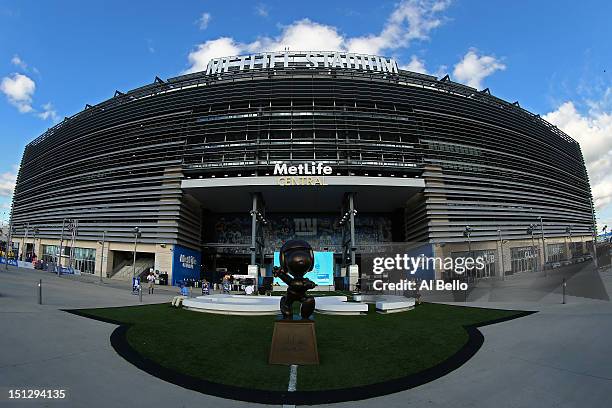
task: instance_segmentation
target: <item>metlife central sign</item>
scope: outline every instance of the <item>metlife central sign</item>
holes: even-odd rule
[[[382,73],[398,73],[398,66],[395,60],[379,56],[360,54],[336,52],[308,51],[310,52],[275,52],[238,56],[217,58],[209,61],[206,70],[206,75],[213,75],[251,70],[273,69],[277,67],[289,68],[294,67],[307,68],[349,69]]]
[[[325,179],[325,175],[330,175],[333,171],[331,167],[321,162],[312,162],[294,165],[288,165],[285,163],[277,163],[274,168],[274,174],[277,178],[277,183],[282,186],[292,186],[296,185],[301,186],[321,186],[326,185]]]

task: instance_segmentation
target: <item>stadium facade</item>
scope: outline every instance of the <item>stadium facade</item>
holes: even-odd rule
[[[13,242],[25,259],[33,253],[49,262],[57,261],[60,245],[62,264],[70,258],[79,270],[119,278],[131,278],[134,246],[137,253],[137,274],[150,267],[169,273],[172,281],[214,270],[245,274],[258,264],[261,275],[269,272],[274,253],[288,237],[305,238],[319,251],[333,253],[335,275],[347,276],[348,265],[359,263],[360,253],[393,242],[429,242],[437,254],[460,254],[469,250],[488,257],[487,277],[532,270],[554,263],[574,259],[587,252],[593,236],[594,214],[588,177],[579,143],[536,115],[491,95],[488,89],[479,90],[442,78],[400,70],[392,58],[331,52],[280,52],[211,60],[206,71],[155,82],[125,93],[116,91],[114,97],[69,117],[27,145],[20,166],[12,207]]]

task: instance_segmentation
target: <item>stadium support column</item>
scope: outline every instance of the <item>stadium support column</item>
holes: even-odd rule
[[[256,246],[257,224],[258,198],[257,194],[252,194],[252,209],[250,213],[252,219],[251,240],[251,244],[250,248],[251,256],[250,264],[255,266],[256,262]]]
[[[349,201],[350,223],[350,235],[351,245],[350,249],[351,265],[356,265],[355,253],[356,249],[355,238],[355,214],[356,212],[354,206],[354,193],[349,193]]]
[[[252,208],[250,212],[252,223],[250,253],[251,251],[250,267],[256,268],[255,277],[255,288],[258,284],[259,270],[259,264],[257,264],[257,256],[259,255],[261,264],[263,264],[264,240],[263,231],[263,226],[268,222],[265,217],[265,205],[262,197],[260,193],[252,193]]]
[[[354,192],[345,193],[344,201],[342,207],[342,215],[339,224],[342,228],[343,257],[342,265],[346,265],[349,260],[348,270],[347,272],[349,283],[350,290],[354,290],[359,280],[359,273],[356,261],[356,244],[355,221],[355,215],[357,214],[354,203]]]

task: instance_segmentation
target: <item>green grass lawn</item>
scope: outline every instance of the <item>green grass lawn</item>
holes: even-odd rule
[[[513,316],[519,312],[464,307],[436,304],[424,304],[411,311],[386,315],[371,312],[363,316],[332,316],[315,314],[320,366],[299,366],[297,391],[345,388],[375,383],[406,376],[436,365],[454,354],[466,343],[468,336],[463,326]],[[183,373],[210,381],[249,388],[283,391],[287,389],[289,367],[268,365],[267,361],[275,316],[226,316],[176,309],[167,304],[130,307],[80,310],[81,314],[132,324],[127,333],[128,343],[141,354],[161,365]]]

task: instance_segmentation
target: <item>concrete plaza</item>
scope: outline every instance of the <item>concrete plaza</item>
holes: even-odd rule
[[[99,283],[97,279],[74,279],[56,276],[45,272],[9,267],[8,272],[0,265],[0,406],[37,406],[108,407],[132,406],[153,407],[228,407],[256,405],[213,397],[185,389],[163,381],[136,368],[115,353],[108,340],[116,326],[66,313],[60,309],[140,305],[138,296],[131,295],[127,284]],[[567,296],[567,304],[561,304],[560,292],[552,291],[537,302],[508,303],[481,299],[468,305],[540,311],[527,317],[480,328],[485,337],[484,345],[470,361],[446,376],[417,388],[368,400],[334,404],[339,407],[425,407],[605,407],[612,399],[612,302],[571,296]],[[8,400],[8,389],[44,389],[66,389],[67,398],[63,400]],[[158,290],[155,295],[143,294],[143,303],[167,302],[177,290]],[[608,292],[612,294],[612,274],[609,269],[596,272]],[[37,305],[37,282],[43,280],[43,305]]]

